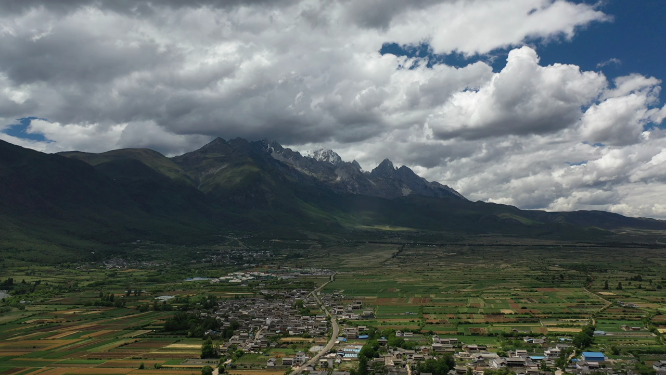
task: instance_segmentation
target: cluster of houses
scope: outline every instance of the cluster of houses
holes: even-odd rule
[[[452,354],[458,363],[466,363],[451,370],[450,375],[461,375],[466,374],[470,371],[476,375],[482,375],[487,370],[509,369],[519,375],[543,375],[548,373],[542,369],[543,364],[551,368],[555,368],[555,362],[561,354],[569,349],[569,345],[560,343],[546,348],[543,354],[539,355],[530,354],[526,349],[518,349],[514,351],[509,351],[505,357],[500,357],[497,353],[489,352],[487,346],[482,344],[461,344],[457,338],[445,338],[433,335],[431,344],[417,347],[413,350],[389,347],[387,339],[381,338],[376,341],[388,349],[378,358],[372,359],[368,364],[369,368],[373,368],[380,364],[385,373],[393,375],[405,375],[409,373],[407,368],[423,361],[445,354]],[[584,352],[580,360],[574,360],[569,367],[568,372],[584,375],[604,370],[607,359],[602,352]],[[359,350],[360,346],[356,347],[349,345],[322,358],[320,362],[333,359],[334,363],[350,360],[355,360],[357,356],[353,349]],[[357,327],[345,327],[343,332],[348,336],[363,332],[363,326]],[[526,342],[547,345],[547,338],[525,338]],[[413,337],[411,332],[396,332],[399,337]],[[344,342],[343,338],[339,338],[338,343]],[[666,371],[666,360],[662,366]],[[324,364],[320,363],[321,367],[328,367]]]
[[[305,290],[293,290],[276,292],[264,291],[271,298],[249,298],[224,300],[218,303],[218,307],[215,313],[216,317],[223,322],[223,328],[229,328],[233,322],[237,322],[239,326],[234,335],[224,346],[225,348],[235,345],[247,352],[260,352],[271,345],[267,337],[278,335],[300,335],[307,334],[313,337],[325,335],[329,328],[329,324],[324,314],[316,315],[302,315],[296,305],[298,301],[302,301],[305,307],[317,307],[316,301],[312,297],[308,297],[309,292]],[[210,335],[215,335],[217,332],[206,332]]]
[[[240,284],[245,283],[252,280],[267,280],[274,277],[272,275],[267,273],[254,271],[248,272],[244,272],[240,271],[238,272],[234,272],[222,277],[210,279],[210,283],[214,284],[219,283],[223,283]]]
[[[333,274],[331,270],[312,268],[302,268],[283,267],[266,272],[256,271],[240,271],[234,272],[222,277],[210,279],[210,282],[214,284],[219,283],[242,284],[247,284],[247,282],[254,280],[267,280],[276,278],[279,279],[289,279],[304,276],[320,276],[322,275],[329,276]]]
[[[328,299],[324,299],[323,302],[327,307],[331,313],[337,317],[337,319],[346,320],[357,320],[373,318],[374,316],[374,310],[368,309],[363,309],[363,305],[362,301],[353,301],[345,305],[339,303],[345,296],[335,292]],[[349,338],[355,338],[354,336]]]

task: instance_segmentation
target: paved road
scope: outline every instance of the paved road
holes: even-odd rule
[[[325,286],[331,282],[335,280],[335,275],[332,275],[330,280],[316,289],[311,293],[314,297],[322,309],[331,319],[332,328],[333,328],[331,337],[325,347],[306,363],[299,367],[294,369],[293,373],[291,374],[295,375],[299,374],[302,370],[304,368],[310,365],[314,366],[321,357],[332,349],[339,334],[339,326],[336,319],[334,315],[332,315],[323,303],[319,297],[317,293]]]

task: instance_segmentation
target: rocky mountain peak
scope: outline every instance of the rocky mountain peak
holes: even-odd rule
[[[306,154],[306,156],[314,159],[318,161],[323,162],[329,163],[336,166],[343,164],[343,160],[337,153],[332,150],[328,149],[321,149],[317,150],[311,151]]]
[[[387,158],[382,161],[376,168],[371,171],[371,174],[378,177],[389,177],[395,174],[396,169],[395,168],[392,162]]]

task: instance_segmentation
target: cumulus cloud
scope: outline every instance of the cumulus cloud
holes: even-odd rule
[[[542,65],[533,46],[543,42],[566,41],[590,24],[611,19],[593,5],[564,0],[333,0],[227,0],[167,1],[129,0],[7,0],[0,3],[0,128],[15,123],[15,119],[32,116],[49,120],[33,120],[27,131],[42,134],[54,142],[34,142],[0,133],[0,139],[49,152],[66,150],[101,151],[124,147],[151,147],[172,156],[199,147],[216,136],[272,139],[301,150],[324,146],[338,150],[345,159],[356,159],[368,170],[386,157],[411,167],[421,175],[452,186],[470,198],[517,205],[524,208],[569,209],[605,209],[633,215],[666,216],[652,199],[662,187],[664,133],[652,125],[662,123],[666,112],[657,101],[661,81],[636,74],[609,82],[602,73],[581,71],[577,66],[561,64]],[[439,63],[428,68],[426,60],[378,53],[383,44],[428,45],[433,53],[488,57],[499,49],[510,49],[506,67],[497,73],[484,61],[457,68]]]
[[[509,53],[506,67],[477,91],[471,90],[455,93],[446,105],[428,119],[428,125],[436,136],[442,138],[460,137],[477,138],[493,135],[550,133],[570,126],[581,118],[581,108],[597,98],[607,83],[603,75],[592,72],[581,72],[577,66],[556,64],[552,66],[542,67],[535,51],[527,46]]]
[[[615,88],[606,91],[603,96],[603,101],[590,107],[584,114],[581,127],[583,139],[592,142],[614,145],[626,145],[639,142],[646,126],[651,123],[661,123],[666,115],[666,106],[662,109],[651,107],[658,102],[658,95],[660,88],[660,81],[654,78],[648,78],[638,75],[622,77],[615,80]]]

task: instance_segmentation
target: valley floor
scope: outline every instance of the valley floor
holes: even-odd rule
[[[666,358],[663,336],[666,331],[666,250],[652,246],[599,244],[497,239],[476,237],[448,243],[401,237],[399,233],[379,241],[350,240],[230,238],[216,246],[191,249],[161,247],[155,244],[136,247],[136,251],[104,262],[51,265],[3,263],[0,269],[0,290],[7,290],[0,309],[0,374],[197,374],[205,363],[192,360],[200,357],[204,334],[212,330],[203,319],[225,303],[251,298],[277,298],[294,290],[311,291],[330,280],[332,272],[338,273],[321,291],[321,296],[341,324],[341,332],[351,332],[357,328],[411,332],[418,342],[431,344],[433,335],[449,338],[465,345],[485,345],[490,353],[523,350],[539,356],[558,343],[568,343],[586,326],[593,323],[597,332],[586,351],[604,352],[610,365],[649,374],[654,361]],[[239,334],[221,326],[213,340],[223,346],[222,358],[229,361],[229,374],[264,375],[283,374],[286,367],[266,368],[268,358],[282,358],[327,342],[331,332],[312,337],[306,333],[282,334],[272,345],[240,358],[227,349],[230,335]],[[164,324],[180,310],[199,316],[179,329],[167,330]],[[326,313],[313,304],[308,312],[300,305],[295,309],[305,316]],[[364,345],[364,341],[351,335],[346,345]],[[336,367],[348,371],[356,364],[345,360]],[[458,357],[461,366],[470,360]],[[526,338],[538,339],[536,345]]]

